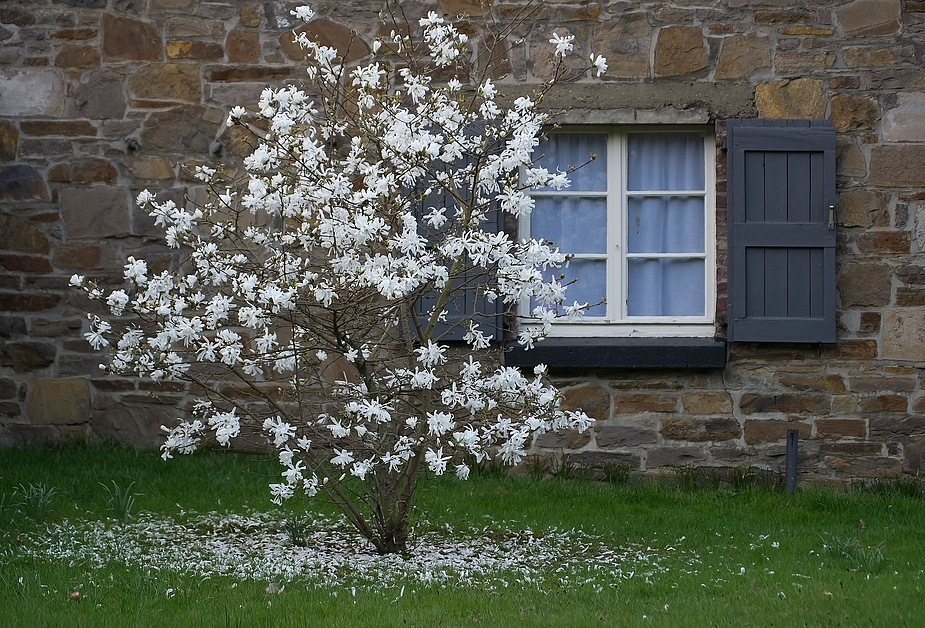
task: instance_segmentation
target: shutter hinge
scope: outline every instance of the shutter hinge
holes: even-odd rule
[[[829,205],[828,212],[828,230],[835,230],[835,204]]]

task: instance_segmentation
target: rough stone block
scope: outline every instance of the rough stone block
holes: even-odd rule
[[[119,186],[94,186],[87,188],[64,187],[60,192],[60,207],[68,240],[99,237],[116,237],[129,235],[130,231],[128,198],[126,189]]]
[[[811,425],[802,422],[782,420],[747,420],[744,425],[744,435],[746,443],[751,444],[774,442],[786,439],[788,429],[799,429],[799,439],[807,439],[811,437]]]
[[[172,151],[188,155],[208,153],[219,126],[217,122],[212,121],[209,109],[196,105],[189,105],[164,112],[152,113],[146,122],[142,137],[142,144],[147,149],[159,149]]]
[[[919,187],[925,178],[925,145],[886,145],[873,148],[871,152],[869,185],[876,187]]]
[[[918,142],[925,141],[925,93],[916,92],[897,94],[898,102],[897,106],[886,111],[883,117],[883,140],[890,142]]]
[[[903,449],[903,472],[911,474],[925,474],[925,439],[909,444]]]
[[[93,159],[86,161],[78,162],[71,165],[70,174],[69,178],[70,182],[83,184],[88,183],[111,183],[117,178],[118,172],[112,163],[103,159]]]
[[[886,305],[890,302],[891,294],[891,281],[892,273],[890,268],[887,264],[873,263],[847,262],[843,267],[837,283],[837,287],[842,308],[864,307],[868,306],[877,307]]]
[[[908,408],[908,398],[904,395],[891,395],[887,394],[861,398],[858,405],[860,411],[864,413],[895,412],[906,412]]]
[[[143,405],[125,403],[117,398],[98,393],[94,400],[90,426],[94,435],[103,440],[116,442],[122,445],[143,448],[150,448],[158,446],[163,442],[163,433],[160,429],[161,425],[173,426],[177,423],[175,413],[168,408],[150,403]]]
[[[863,359],[874,359],[878,356],[877,341],[872,339],[845,339],[839,340],[833,345],[827,345],[823,347],[821,357],[825,359],[831,358],[848,360]]]
[[[88,245],[77,244],[73,245],[60,245],[55,248],[53,256],[54,264],[58,267],[65,270],[91,270],[99,268],[102,257],[102,252],[100,247],[96,245]]]
[[[654,56],[654,72],[656,77],[677,76],[697,72],[707,67],[707,57],[701,28],[690,26],[670,26],[660,30],[656,42]]]
[[[100,66],[100,53],[96,46],[84,45],[66,45],[61,47],[54,60],[54,65],[59,67],[78,68],[92,68]]]
[[[715,442],[739,438],[742,434],[741,427],[735,418],[709,418],[705,419],[687,418],[668,418],[662,420],[661,434],[663,438],[673,440],[697,442],[711,441]]]
[[[16,159],[19,137],[19,133],[15,126],[10,121],[0,121],[0,162],[14,161]]]
[[[56,350],[54,346],[46,343],[32,342],[8,342],[0,346],[0,365],[10,368],[17,373],[23,373],[41,369],[53,364],[56,356]]]
[[[755,33],[724,38],[720,55],[714,75],[715,79],[736,79],[745,78],[757,70],[770,68],[769,38],[765,36],[761,36]]]
[[[153,24],[128,17],[104,12],[102,16],[102,52],[105,60],[109,61],[150,60],[160,60],[162,56],[161,34]]]
[[[24,255],[12,255],[0,253],[0,266],[9,271],[15,272],[38,273],[52,273],[52,268],[47,258]]]
[[[724,392],[706,392],[704,393],[689,393],[682,395],[682,405],[685,411],[692,414],[728,414],[732,412],[732,400],[728,393]]]
[[[835,374],[783,374],[779,377],[780,385],[805,391],[828,392],[844,392],[846,389],[842,376]]]
[[[839,133],[859,129],[875,129],[881,114],[879,104],[876,98],[864,96],[858,96],[847,94],[833,94],[830,101],[831,109],[830,117],[835,131]]]
[[[202,87],[198,67],[194,65],[168,64],[157,64],[144,67],[131,77],[129,83],[133,93],[137,98],[161,100],[200,102]]]
[[[227,54],[228,61],[234,63],[246,63],[259,61],[261,54],[260,39],[258,34],[239,30],[232,30],[227,36],[225,45]]]
[[[830,419],[820,418],[815,421],[817,438],[863,438],[866,436],[867,428],[866,419]]]
[[[30,388],[27,403],[27,415],[33,425],[65,425],[86,423],[90,417],[90,395],[87,380],[83,379],[48,379],[35,382]]]
[[[868,228],[874,225],[875,221],[880,222],[879,215],[886,211],[887,200],[879,192],[872,190],[843,191],[839,196],[837,219],[839,225],[846,227],[861,227]]]
[[[870,438],[883,439],[903,439],[916,438],[925,436],[925,416],[913,416],[905,418],[885,417],[874,417],[870,419]]]
[[[648,78],[650,74],[649,59],[653,28],[649,25],[645,13],[633,13],[623,16],[618,20],[609,20],[594,26],[592,32],[591,49],[607,58],[609,67],[607,74],[608,78],[623,79]]]
[[[17,216],[5,215],[0,215],[0,249],[37,254],[47,254],[50,249],[49,241],[43,232],[25,219]]]
[[[60,303],[61,299],[60,295],[52,294],[13,292],[0,292],[0,310],[12,312],[33,312],[47,310],[55,308]]]
[[[855,139],[843,137],[836,137],[836,175],[840,177],[863,177],[868,173],[866,159]]]
[[[549,432],[538,437],[535,442],[535,446],[550,449],[579,449],[587,445],[591,439],[591,430],[586,430],[580,433],[576,430],[560,430],[555,432]]]
[[[601,421],[610,418],[610,395],[605,389],[595,385],[576,387],[563,391],[563,400],[561,406],[563,410],[582,410],[591,417]]]
[[[32,166],[23,164],[0,165],[0,201],[20,201],[43,200],[48,198],[48,192],[42,175]]]
[[[850,389],[855,392],[899,392],[908,393],[914,391],[916,384],[916,379],[912,377],[854,376],[849,378]]]
[[[795,118],[810,119],[817,119],[825,117],[826,103],[823,91],[823,81],[809,78],[799,78],[758,85],[755,89],[755,101],[761,118],[780,119],[791,119]]]
[[[122,88],[124,77],[114,72],[104,71],[90,74],[87,79],[79,84],[75,89],[73,102],[79,115],[92,119],[118,119],[122,117],[125,109],[125,102]]]
[[[775,68],[779,74],[787,75],[792,74],[805,74],[811,72],[817,72],[830,69],[835,65],[836,57],[834,53],[823,51],[797,51],[795,52],[776,52],[774,59]]]
[[[632,426],[610,425],[606,425],[599,428],[596,438],[597,446],[601,448],[627,447],[645,444],[651,444],[657,442],[657,433],[653,430]]]
[[[37,318],[32,320],[30,328],[30,334],[34,337],[48,337],[53,338],[76,335],[82,330],[85,319],[45,319]]]
[[[175,178],[174,167],[166,158],[156,155],[145,154],[134,158],[126,159],[126,168],[135,179],[159,180],[171,179]]]
[[[893,67],[901,64],[904,58],[908,58],[913,51],[911,48],[903,47],[884,47],[878,46],[847,48],[841,52],[846,65],[851,68],[884,68]]]
[[[218,60],[224,58],[225,54],[224,48],[221,44],[214,42],[173,40],[166,43],[166,51],[168,59]]]
[[[209,66],[205,72],[206,80],[219,82],[242,81],[273,81],[288,78],[292,73],[292,68],[288,66],[247,65],[249,66]]]
[[[901,5],[900,0],[855,0],[836,8],[834,12],[837,23],[847,37],[859,37],[889,35],[897,33],[901,30]]]
[[[888,457],[854,457],[846,459],[836,456],[828,456],[823,459],[835,472],[843,476],[849,476],[865,478],[892,477],[900,474],[902,469],[902,462],[898,458]]]
[[[260,14],[254,5],[246,5],[241,7],[239,21],[240,25],[249,28],[255,28],[260,26]]]
[[[61,71],[43,70],[10,70],[0,70],[0,116],[46,115],[53,116],[60,116],[64,114],[65,91],[63,75]]]
[[[632,470],[640,470],[641,466],[641,458],[639,454],[628,452],[611,452],[587,451],[572,455],[571,459],[578,464],[587,468],[626,467]]]
[[[803,394],[798,395],[792,394],[772,394],[744,393],[739,402],[740,409],[744,414],[773,413],[784,413],[822,415],[827,414],[830,406],[829,398],[823,395]]]
[[[646,469],[652,469],[662,467],[684,467],[706,460],[706,452],[702,449],[698,447],[659,447],[648,450],[646,458]]]
[[[677,410],[678,402],[677,398],[667,395],[640,393],[633,394],[618,394],[614,396],[613,414],[631,414],[655,412],[674,412]]]
[[[358,61],[369,55],[370,49],[365,41],[351,32],[350,28],[324,18],[320,18],[299,27],[292,31],[284,32],[279,38],[279,43],[284,53],[289,60],[296,61],[304,60],[307,52],[295,41],[295,37],[305,32],[309,39],[314,41],[321,45],[328,46],[338,51],[338,56],[344,58],[347,63]]]

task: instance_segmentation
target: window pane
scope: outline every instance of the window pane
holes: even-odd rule
[[[542,141],[534,153],[538,157],[537,166],[546,167],[550,172],[565,171],[571,166],[582,166],[577,170],[569,174],[570,184],[569,191],[607,191],[607,136],[603,134],[577,133],[554,133],[549,135],[548,140]],[[583,166],[590,158],[593,153],[597,159]]]
[[[606,253],[607,239],[606,225],[607,217],[607,203],[605,198],[557,197],[537,197],[535,201],[535,208],[530,217],[530,232],[532,237],[545,239],[555,243],[563,253]]]
[[[544,272],[544,278],[549,279],[563,274],[565,278],[560,280],[564,285],[575,278],[576,282],[568,286],[566,292],[565,305],[570,305],[574,302],[596,304],[606,297],[606,260],[572,259],[569,264],[568,268],[550,269]],[[592,307],[585,311],[585,318],[600,317],[606,316],[606,304],[600,304]],[[531,301],[531,311],[536,306],[536,302]]]
[[[704,201],[702,197],[660,196],[656,197],[632,197],[628,198],[627,244],[630,253],[656,252],[661,253],[704,252]]]
[[[632,191],[657,190],[704,190],[704,146],[702,136],[698,133],[632,133],[627,135],[628,165],[628,189]]]
[[[705,311],[705,295],[704,282],[705,264],[704,260],[676,259],[629,259],[628,264],[628,296],[627,300],[628,316],[703,316]]]

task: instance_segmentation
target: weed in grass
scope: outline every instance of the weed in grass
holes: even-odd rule
[[[26,516],[34,521],[40,521],[44,518],[53,497],[59,490],[55,487],[47,487],[44,483],[34,484],[30,482],[26,485],[22,484],[18,485],[15,490],[19,495],[21,512]]]
[[[631,466],[627,464],[606,463],[601,468],[606,482],[612,485],[623,486],[628,483],[631,472]]]
[[[694,491],[698,489],[699,485],[697,477],[697,471],[694,467],[688,466],[683,467],[676,467],[674,470],[677,488],[683,491]]]
[[[11,494],[0,494],[0,523],[10,518],[19,511],[21,500],[18,494],[14,492]]]
[[[845,538],[834,536],[822,537],[823,543],[823,549],[825,553],[848,565],[848,569],[868,574],[877,573],[884,567],[885,561],[882,551],[882,543],[873,546],[865,545],[856,537]]]
[[[852,483],[852,490],[856,491],[894,497],[925,498],[925,478],[919,475],[913,476],[899,476],[885,479],[881,478],[870,480],[855,479]]]
[[[100,483],[100,486],[106,491],[107,497],[107,506],[119,521],[126,522],[131,518],[136,496],[140,494],[130,492],[135,483],[131,481],[124,489],[113,480],[110,486]]]
[[[308,543],[308,533],[311,526],[311,521],[308,517],[304,516],[293,515],[284,521],[283,528],[291,544],[298,547],[307,547]]]
[[[578,465],[570,454],[562,454],[555,465],[552,471],[553,476],[560,479],[572,479],[577,477],[578,469]]]

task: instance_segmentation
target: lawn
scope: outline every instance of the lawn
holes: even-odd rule
[[[670,485],[666,482],[616,483],[477,474],[465,483],[452,478],[426,478],[414,518],[415,546],[411,556],[381,558],[364,547],[329,506],[294,500],[280,508],[270,503],[266,484],[279,476],[276,462],[254,456],[206,453],[163,462],[154,453],[103,447],[0,451],[0,625],[7,626],[472,626],[925,626],[925,500],[906,484],[885,483],[864,491],[805,490],[791,497],[780,491]]]

